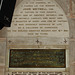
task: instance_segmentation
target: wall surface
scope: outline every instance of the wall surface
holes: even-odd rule
[[[36,49],[43,48],[47,49],[58,48],[65,48],[69,50],[69,54],[70,62],[69,60],[70,66],[70,67],[68,66],[66,70],[67,73],[68,71],[70,75],[75,75],[75,13],[74,15],[75,9],[74,10],[75,4],[75,0],[55,0],[60,7],[61,7],[60,10],[61,8],[64,12],[64,15],[67,17],[68,21],[69,29],[67,26],[67,30],[69,30],[69,36],[66,37],[65,33],[64,32],[65,37],[55,37],[55,35],[51,37],[49,36],[43,38],[39,36],[31,37],[23,36],[24,32],[23,34],[16,35],[16,33],[14,36],[15,31],[12,33],[11,33],[14,28],[14,26],[11,27],[13,28],[4,28],[1,30],[0,31],[0,75],[4,75],[6,70],[7,72],[8,70],[8,64],[9,63],[4,62],[9,60],[4,58],[7,58],[5,55],[10,52],[7,51],[11,48],[24,48],[22,49],[27,48],[38,48]],[[17,0],[16,6],[19,10],[19,7],[18,7],[22,2],[22,0]],[[67,43],[63,42],[65,41],[65,38],[67,42],[68,41]],[[35,42],[38,40],[39,40],[39,43]],[[12,25],[14,25],[13,23],[13,19],[12,21]],[[5,66],[5,63],[6,63],[7,66]],[[59,8],[58,6],[57,10]],[[61,28],[60,26],[59,30]],[[58,34],[59,36],[61,35],[59,34]],[[18,45],[15,44],[19,43],[18,44]],[[22,27],[21,30],[23,29]],[[63,28],[64,30],[64,27]],[[67,33],[68,35],[68,32]]]

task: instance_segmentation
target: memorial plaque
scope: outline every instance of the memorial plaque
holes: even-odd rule
[[[63,37],[64,34],[64,37],[68,37],[69,36],[68,32],[69,34],[69,30],[68,21],[62,9],[55,1],[56,0],[27,0],[29,1],[23,0],[16,8],[14,13],[12,22],[11,26],[12,27],[7,29],[8,31],[8,36],[11,37],[16,36],[14,37],[31,36],[29,37],[34,36],[34,37],[37,36],[48,36],[53,37],[57,36],[58,37]],[[9,32],[10,31],[11,29],[11,32]]]
[[[66,56],[65,55],[66,53],[64,49],[11,49],[10,51],[9,64],[9,68],[65,68],[66,66]]]

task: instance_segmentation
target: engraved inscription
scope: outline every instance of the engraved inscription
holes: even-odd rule
[[[8,35],[10,36],[12,33],[16,36],[15,34],[17,34],[17,36],[23,36],[21,35],[25,36],[23,35],[28,36],[32,36],[30,35],[35,36],[38,34],[38,36],[57,36],[55,35],[60,36],[58,35],[63,36],[64,33],[66,37],[67,36],[69,35],[67,34],[69,31],[67,18],[66,17],[62,10],[62,8],[60,12],[60,7],[58,7],[57,3],[53,0],[46,0],[48,1],[42,0],[35,0],[25,1],[23,0],[21,4],[20,3],[19,8],[15,8],[18,10],[15,10],[12,22],[12,27],[10,28],[8,28]]]
[[[65,50],[63,49],[53,49],[55,50],[47,49],[11,49],[10,52],[10,62],[9,67],[12,68],[65,68],[66,67],[66,63]],[[35,42],[40,42],[38,40]]]

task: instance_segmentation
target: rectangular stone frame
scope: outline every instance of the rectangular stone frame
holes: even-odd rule
[[[63,72],[67,70],[68,68],[69,70],[69,50],[66,46],[62,46],[62,48],[63,49],[66,48],[66,68],[17,68],[15,71],[15,68],[11,69],[13,68],[9,68],[9,53],[10,49],[18,49],[18,48],[10,47],[12,48],[7,48],[7,55],[6,60],[7,58],[6,63],[6,72]],[[19,48],[21,49],[28,49],[26,48]],[[57,48],[51,48],[56,50]],[[61,49],[61,48],[59,45],[60,48],[58,48],[59,49]],[[63,47],[64,47],[65,48],[63,48]],[[32,47],[32,49],[33,49],[33,48]]]

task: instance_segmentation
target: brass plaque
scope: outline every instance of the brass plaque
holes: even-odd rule
[[[65,68],[66,66],[66,58],[65,53],[66,53],[64,49],[11,49],[10,51],[9,64],[9,68]]]

